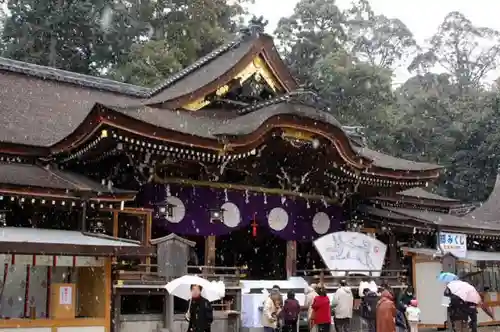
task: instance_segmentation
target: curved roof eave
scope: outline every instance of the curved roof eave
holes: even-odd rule
[[[309,131],[314,134],[327,138],[333,143],[345,161],[360,169],[365,169],[367,175],[395,177],[406,179],[434,179],[438,174],[439,166],[430,164],[411,162],[373,151],[367,155],[361,154],[367,149],[357,150],[350,144],[350,140],[338,122],[331,114],[303,105],[295,105],[284,102],[277,104],[273,104],[244,115],[222,121],[218,119],[199,117],[187,112],[174,112],[145,106],[139,109],[135,109],[113,107],[96,104],[83,123],[69,136],[51,148],[55,153],[72,149],[87,141],[99,127],[105,124],[156,140],[160,140],[202,148],[221,151],[227,148],[234,149],[244,149],[263,141],[273,130],[291,127],[300,130]],[[370,161],[365,165],[359,163],[360,157]],[[370,159],[374,152],[380,160]],[[382,159],[388,157],[388,162]],[[405,162],[409,167],[404,168]]]

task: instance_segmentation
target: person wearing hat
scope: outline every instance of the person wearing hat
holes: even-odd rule
[[[279,325],[279,318],[281,310],[282,304],[282,298],[280,293],[280,289],[277,285],[272,287],[270,294],[266,300],[264,301],[262,315],[262,324],[264,328],[264,332],[272,332],[276,331]]]

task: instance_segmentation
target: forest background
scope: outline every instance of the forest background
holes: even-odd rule
[[[300,0],[291,16],[281,18],[274,33],[280,52],[302,86],[316,90],[331,106],[331,111],[343,125],[361,126],[371,148],[412,160],[437,163],[446,167],[444,174],[432,190],[440,194],[467,201],[479,201],[487,198],[494,183],[500,161],[500,80],[487,82],[500,63],[500,32],[470,21],[460,12],[449,12],[426,46],[419,45],[403,21],[375,13],[367,0],[355,0],[350,8],[340,9],[333,0]],[[145,86],[153,86],[231,38],[248,18],[249,0],[4,0],[0,52],[5,57]],[[405,64],[412,76],[397,87],[393,84],[394,70]]]

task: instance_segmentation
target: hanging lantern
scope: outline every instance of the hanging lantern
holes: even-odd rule
[[[225,210],[221,208],[211,208],[213,209],[209,209],[210,215],[210,222],[213,223],[223,223],[224,221],[224,212]]]
[[[171,204],[167,199],[159,202],[152,204],[158,207],[157,210],[156,217],[161,218],[173,218],[174,214],[174,210],[177,206],[175,204]]]
[[[251,225],[252,227],[252,236],[255,237],[257,236],[257,229],[258,225],[256,221],[256,214],[254,214],[254,218]]]

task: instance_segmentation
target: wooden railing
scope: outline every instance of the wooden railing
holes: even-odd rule
[[[126,266],[119,264],[115,264],[114,268],[115,278],[116,279],[123,283],[136,283],[138,282],[146,284],[164,284],[168,282],[168,278],[161,276],[158,272],[158,264],[138,264],[131,266]],[[212,266],[191,266],[188,267],[188,274],[195,274],[208,280],[223,281],[227,287],[239,285],[240,277],[240,268],[236,267]]]
[[[406,283],[407,279],[406,275],[407,271],[405,270],[339,270],[317,269],[312,269],[308,270],[301,270],[297,271],[297,276],[303,277],[309,284],[314,283],[323,285],[328,288],[337,288],[342,280],[346,280],[351,285],[359,285],[360,282],[366,280],[374,280],[379,285],[385,284],[395,288],[400,287]],[[335,272],[336,276],[332,276],[330,272]]]

